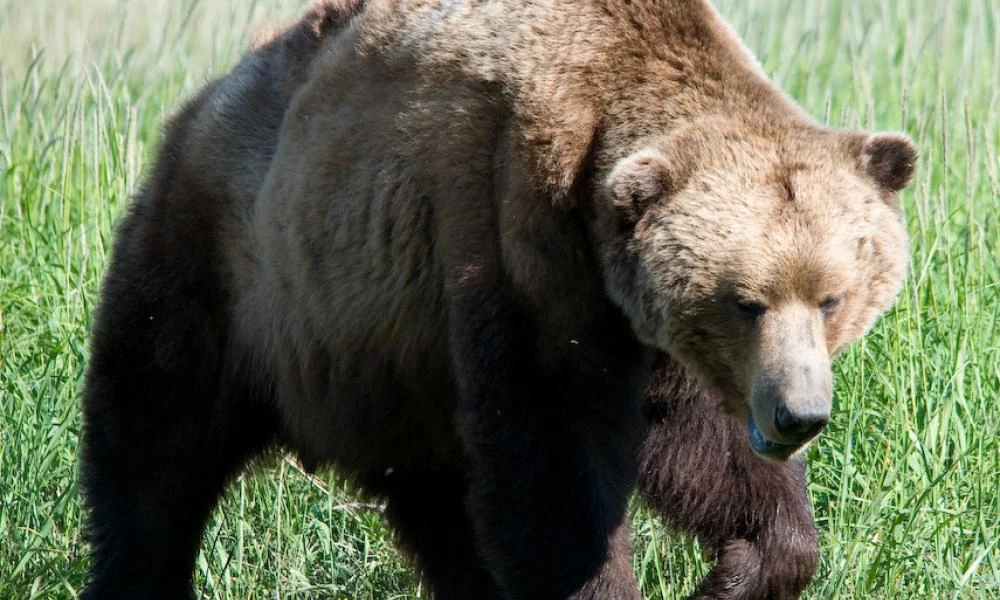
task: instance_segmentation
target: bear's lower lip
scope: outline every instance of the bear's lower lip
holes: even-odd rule
[[[776,443],[767,439],[759,429],[751,415],[748,422],[748,435],[751,447],[756,454],[767,459],[777,461],[785,461],[793,455],[801,446]]]

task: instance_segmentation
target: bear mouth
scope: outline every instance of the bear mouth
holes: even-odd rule
[[[751,447],[756,454],[766,459],[778,462],[782,462],[786,461],[800,449],[802,445],[781,444],[767,439],[757,426],[752,416],[750,416],[748,422],[748,435]]]

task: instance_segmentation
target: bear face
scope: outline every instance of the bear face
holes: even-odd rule
[[[907,268],[907,235],[895,194],[907,184],[913,172],[916,151],[908,139],[898,135],[832,131],[809,124],[769,126],[708,117],[649,142],[614,166],[603,189],[608,210],[602,230],[617,233],[599,243],[607,289],[629,318],[639,339],[677,358],[724,399],[725,409],[747,419],[751,447],[764,458],[784,461],[816,436],[829,418],[832,390],[831,358],[862,336],[897,295]]]

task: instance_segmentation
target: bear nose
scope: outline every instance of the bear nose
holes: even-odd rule
[[[775,415],[775,429],[788,443],[803,444],[817,435],[826,425],[829,419],[829,414],[825,412],[792,412],[784,405],[778,408]]]

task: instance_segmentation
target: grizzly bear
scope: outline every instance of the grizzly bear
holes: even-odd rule
[[[831,358],[864,333],[898,294],[907,261],[907,237],[896,195],[913,175],[916,149],[903,135],[833,130],[818,124],[775,87],[706,0],[346,0],[316,3],[296,25],[265,39],[227,76],[207,86],[172,119],[153,169],[120,226],[94,329],[85,396],[81,474],[93,548],[88,598],[190,598],[191,574],[205,522],[225,484],[254,457],[275,447],[296,453],[309,468],[329,463],[386,503],[386,516],[438,599],[637,599],[625,519],[628,499],[636,487],[675,529],[697,536],[717,562],[695,592],[695,598],[796,598],[813,577],[819,555],[800,451],[826,424],[831,406]]]

